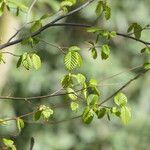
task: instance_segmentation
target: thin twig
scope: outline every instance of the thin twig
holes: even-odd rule
[[[146,70],[142,73],[140,73],[130,80],[124,84],[124,85],[111,95],[99,104],[100,105],[104,104],[105,103],[115,96],[116,94],[125,88],[134,81],[141,77],[143,75],[150,70]]]
[[[40,96],[28,97],[19,97],[5,96],[0,96],[0,99],[7,100],[23,100],[27,102],[31,100],[33,100],[38,99],[36,100],[40,99],[44,99],[52,97],[61,96],[71,94],[73,93],[59,93],[63,90],[65,89],[61,88],[56,91],[52,93],[45,95]],[[141,65],[133,68],[131,68],[129,69],[116,74],[103,79],[102,78],[101,82],[97,85],[101,87],[102,85],[100,84],[104,83],[102,82],[108,79],[110,79],[119,75],[126,72],[136,69],[141,67]],[[85,89],[86,88],[82,88],[80,89],[75,91],[75,92],[79,92]],[[76,86],[78,86],[77,84]]]
[[[22,55],[18,55],[10,52],[8,52],[5,51],[1,53],[5,54],[9,54],[16,57],[20,57]]]

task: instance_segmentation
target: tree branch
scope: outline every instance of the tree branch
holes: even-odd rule
[[[53,24],[64,18],[72,15],[81,10],[96,0],[90,0],[88,1],[79,7],[75,9],[72,11],[71,11],[65,15],[60,16],[49,23],[42,27],[37,31],[32,33],[31,35],[24,38],[20,38],[11,42],[6,42],[8,43],[2,44],[0,45],[0,49],[2,49],[13,45],[17,44],[21,42],[25,39],[31,37],[36,37],[34,36],[38,35],[43,31],[52,26],[53,26]]]

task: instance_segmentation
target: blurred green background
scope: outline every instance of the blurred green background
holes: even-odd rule
[[[89,125],[84,125],[80,119],[71,120],[57,124],[48,124],[44,125],[38,124],[32,124],[26,123],[25,127],[19,135],[17,131],[15,122],[11,122],[6,126],[0,127],[0,137],[9,137],[15,139],[18,150],[29,150],[30,138],[34,137],[35,141],[34,150],[116,150],[149,150],[150,148],[150,94],[150,79],[149,74],[147,74],[130,85],[124,91],[128,97],[130,106],[132,110],[132,119],[129,125],[125,126],[118,120],[113,118],[109,122],[106,117],[101,120],[95,120]],[[121,74],[108,80],[103,81],[103,79],[110,76],[130,68],[138,66],[144,63],[147,58],[144,54],[140,54],[140,50],[145,46],[137,42],[119,37],[114,38],[110,43],[111,47],[111,56],[107,61],[102,61],[100,57],[100,52],[97,60],[93,60],[91,57],[85,42],[96,38],[87,33],[85,29],[81,28],[65,27],[54,27],[43,32],[39,37],[47,42],[63,46],[79,45],[82,49],[83,65],[79,71],[84,74],[89,78],[94,78],[103,83],[100,87],[102,100],[109,96],[126,82],[140,71],[139,69]],[[20,97],[42,95],[55,91],[61,87],[60,83],[61,79],[66,72],[63,63],[63,56],[58,50],[43,42],[40,42],[34,49],[41,56],[42,62],[42,68],[37,71],[33,70],[27,71],[22,68],[17,69],[16,66],[17,59],[14,57],[9,67],[6,63],[3,68],[7,67],[9,70],[5,73],[5,83],[3,86],[0,81],[0,89],[1,95],[22,96]],[[125,34],[130,23],[137,22],[144,26],[149,24],[150,8],[149,10],[150,0],[126,0],[124,1],[109,1],[112,9],[112,16],[111,20],[106,22],[102,17],[97,20],[94,11],[96,3],[94,3],[87,7],[79,13],[65,19],[61,22],[70,22],[90,24],[94,22],[96,26],[101,26],[108,29],[117,31]],[[16,116],[32,111],[33,106],[22,101],[18,101],[0,100],[0,118]],[[32,10],[31,20],[41,17],[44,13],[48,12],[52,13],[58,11],[59,7],[59,2],[55,0],[39,0]],[[72,113],[69,108],[60,108],[55,110],[55,114],[52,120],[63,120],[77,115],[79,113]],[[62,104],[66,102],[65,97],[56,97],[43,100],[34,101],[33,105],[45,104],[47,105]],[[33,50],[29,47],[18,45],[14,51],[16,54],[21,54],[25,51],[29,51]],[[142,31],[142,39],[148,41],[150,40],[150,31]],[[24,22],[26,15],[22,12],[21,17],[15,18],[20,21],[17,23],[21,26]],[[28,7],[32,1],[24,1]],[[106,41],[99,40],[100,45]],[[4,23],[5,18],[2,19],[0,21]],[[3,74],[3,70],[1,68],[0,73]],[[112,101],[107,104],[112,105]],[[0,80],[4,80],[1,76]],[[30,117],[26,119],[33,119]]]

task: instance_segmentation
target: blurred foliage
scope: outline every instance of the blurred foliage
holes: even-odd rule
[[[3,135],[14,138],[18,149],[21,150],[25,150],[29,149],[30,141],[31,136],[35,138],[34,150],[52,150],[99,150],[148,150],[150,146],[150,121],[149,117],[150,109],[150,101],[149,103],[150,94],[149,90],[150,80],[149,76],[145,74],[145,77],[140,79],[126,89],[125,92],[128,96],[129,102],[133,113],[131,122],[128,126],[124,126],[116,120],[109,121],[105,118],[101,120],[94,121],[91,125],[85,125],[78,119],[68,121],[57,124],[47,125],[29,124],[25,122],[25,127],[19,135],[14,135],[18,132],[14,123],[10,123],[9,127],[0,127],[0,135]],[[139,53],[143,45],[131,40],[118,37],[111,42],[111,56],[109,60],[103,62],[100,58],[95,61],[91,58],[88,49],[85,45],[85,41],[93,40],[95,37],[89,35],[83,28],[61,27],[55,27],[45,30],[39,37],[51,43],[56,43],[57,45],[64,46],[79,45],[82,49],[82,54],[84,61],[83,67],[80,69],[81,73],[85,74],[89,77],[97,78],[101,84],[100,88],[103,99],[112,93],[137,73],[140,70],[125,73],[105,81],[104,78],[115,74],[125,69],[140,65],[144,62],[146,56]],[[32,70],[28,71],[22,68],[16,69],[15,65],[12,65],[7,83],[3,89],[2,94],[5,95],[11,94],[17,96],[26,96],[43,95],[59,89],[62,86],[59,84],[61,79],[66,72],[63,65],[63,55],[56,49],[41,41],[34,49],[41,56],[42,62],[42,68],[37,71]],[[110,21],[106,22],[101,18],[97,20],[94,11],[95,3],[73,16],[66,19],[67,22],[92,23],[94,22],[98,25],[121,32],[126,32],[129,24],[134,22],[138,22],[142,25],[148,24],[150,13],[149,7],[150,3],[149,0],[128,0],[124,1],[114,1],[110,3],[112,10],[112,18]],[[0,103],[1,115],[7,117],[20,115],[31,111],[32,105],[25,105],[25,103],[20,101],[14,101],[10,102],[6,101]],[[54,13],[59,10],[59,2],[55,0],[39,0],[36,4],[32,11],[32,18],[36,19],[41,17],[44,12]],[[44,104],[52,105],[66,102],[65,97],[56,97],[44,100],[34,101],[33,105]],[[57,109],[53,119],[59,120],[66,119],[72,117],[71,111],[66,108]],[[20,54],[31,48],[24,46],[18,46],[16,52]],[[142,38],[148,41],[149,35],[147,30],[142,33]],[[29,2],[23,1],[28,5],[29,5]],[[100,40],[99,44],[105,41]],[[25,14],[21,15],[25,18]],[[14,59],[14,64],[17,62]]]

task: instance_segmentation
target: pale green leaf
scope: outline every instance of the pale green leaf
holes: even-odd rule
[[[77,111],[79,107],[79,104],[75,102],[71,102],[71,107],[72,111]]]
[[[65,65],[68,70],[72,70],[76,68],[81,66],[82,64],[82,59],[79,53],[74,51],[70,51],[72,52],[68,52],[65,56],[64,61]]]
[[[126,105],[127,101],[127,97],[125,96],[126,95],[120,92],[116,95],[115,94],[114,101],[118,106],[122,106]]]
[[[131,118],[131,113],[129,109],[127,108],[129,107],[124,106],[122,107],[121,108],[121,112],[120,116],[123,123],[126,125],[128,124]]]
[[[103,59],[107,59],[108,58],[110,54],[110,50],[109,46],[105,44],[105,45],[102,46],[101,57]]]
[[[39,56],[37,54],[33,54],[32,57],[32,62],[35,69],[38,70],[41,66],[41,60]]]
[[[68,88],[66,89],[68,93],[71,93],[69,94],[68,95],[71,100],[77,100],[77,95],[73,89],[72,88]]]
[[[17,127],[19,131],[19,133],[22,129],[23,127],[24,129],[24,122],[21,118],[17,118]]]

